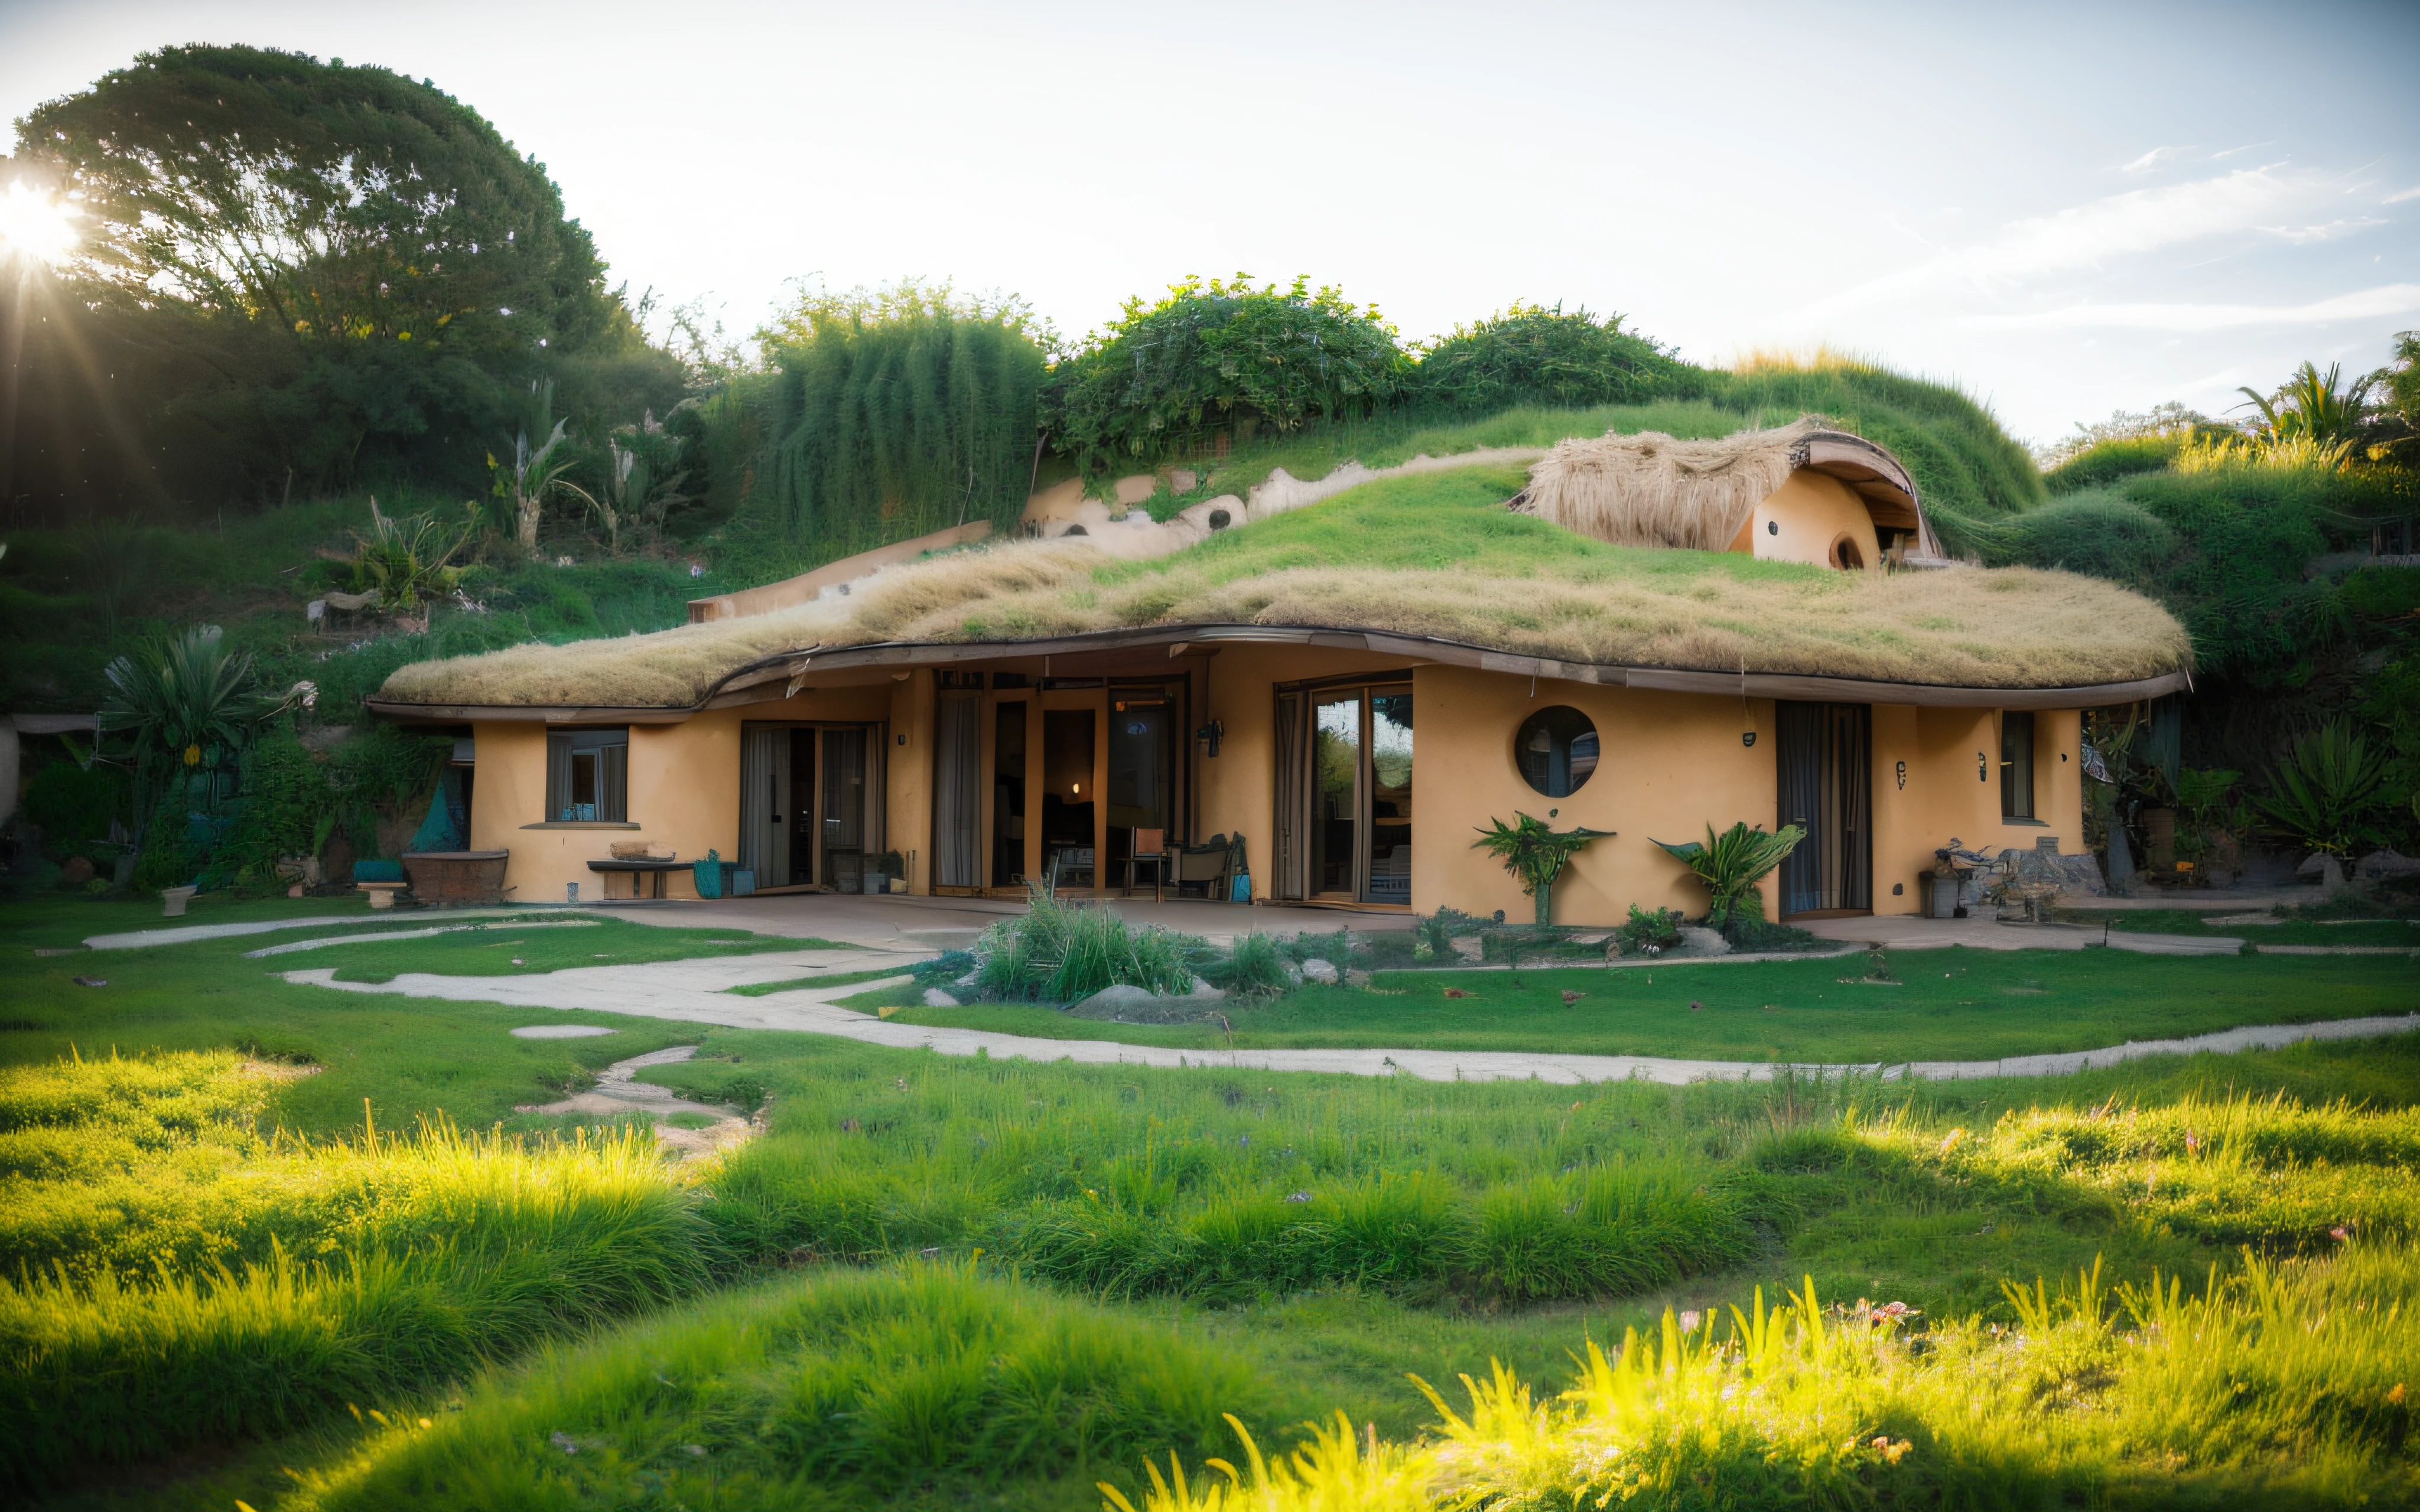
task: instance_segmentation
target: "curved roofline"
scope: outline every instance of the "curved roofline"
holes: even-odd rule
[[[1938,563],[1947,558],[1922,507],[1920,494],[1911,473],[1894,454],[1875,442],[1844,431],[1822,429],[1807,436],[1792,448],[1791,459],[1793,470],[1806,469],[1838,478],[1860,495],[1877,526],[1915,532],[1918,549],[1907,555]]]
[[[1893,682],[1805,674],[1581,663],[1501,652],[1464,642],[1383,631],[1309,626],[1209,624],[1102,631],[1021,641],[879,642],[827,649],[817,645],[763,657],[725,674],[704,699],[692,704],[635,706],[415,703],[372,697],[364,705],[377,715],[393,719],[455,723],[469,719],[585,722],[675,723],[707,710],[767,702],[754,688],[803,678],[811,669],[915,666],[1169,646],[1171,656],[1195,644],[1298,644],[1405,656],[1444,665],[1607,686],[1762,698],[1951,707],[2048,709],[2095,707],[2144,700],[2191,688],[2190,673],[2183,670],[2118,683],[2043,687],[1992,687]]]

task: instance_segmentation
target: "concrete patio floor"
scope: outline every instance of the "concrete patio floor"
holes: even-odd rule
[[[941,950],[967,948],[991,922],[1025,913],[1023,901],[1006,898],[798,893],[702,902],[684,901],[582,906],[644,924],[684,928],[734,926],[774,936],[825,939],[879,949]],[[1228,946],[1237,934],[1259,933],[1289,937],[1307,932],[1409,930],[1415,921],[1408,913],[1258,903],[1244,905],[1190,900],[1153,901],[1146,893],[1128,900],[1112,894],[1105,904],[1131,924],[1154,924]]]

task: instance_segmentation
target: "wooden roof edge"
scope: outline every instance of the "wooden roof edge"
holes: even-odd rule
[[[1611,686],[1759,698],[1929,706],[2041,709],[2095,707],[2129,702],[2191,688],[2184,669],[2114,683],[2038,687],[1923,684],[1785,672],[1744,671],[1588,663],[1507,652],[1445,640],[1374,630],[1294,625],[1193,625],[1089,632],[1035,641],[883,642],[768,656],[724,676],[702,700],[686,706],[417,704],[373,698],[365,705],[383,718],[418,723],[506,720],[549,723],[676,723],[709,709],[766,702],[744,694],[758,687],[805,674],[814,667],[918,666],[1087,653],[1185,643],[1291,643],[1367,652],[1495,672]]]

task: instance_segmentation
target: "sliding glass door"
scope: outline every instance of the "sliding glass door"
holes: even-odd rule
[[[1283,898],[1409,904],[1413,783],[1413,695],[1401,685],[1281,692],[1277,712],[1278,748],[1275,895]]]

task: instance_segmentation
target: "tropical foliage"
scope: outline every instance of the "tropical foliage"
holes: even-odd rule
[[[370,501],[372,528],[367,533],[354,530],[355,548],[351,561],[353,592],[379,594],[380,609],[391,614],[412,615],[430,600],[453,594],[462,576],[451,563],[469,542],[472,529],[468,524],[449,530],[426,514],[398,518],[381,513],[374,495]]]
[[[1549,823],[1560,810],[1551,809],[1545,821],[1517,810],[1512,825],[1492,817],[1489,827],[1481,830],[1481,839],[1472,845],[1494,856],[1520,882],[1523,892],[1534,898],[1538,926],[1552,925],[1552,887],[1572,857],[1597,839],[1612,836],[1617,832],[1578,826],[1567,831],[1555,831]]]
[[[1755,885],[1780,864],[1804,839],[1805,831],[1792,824],[1768,835],[1761,826],[1752,829],[1743,822],[1717,835],[1709,822],[1705,842],[1653,842],[1688,867],[1709,893],[1708,927],[1728,932],[1763,919],[1762,902]]]
[[[2299,738],[2271,775],[2271,794],[2255,802],[2281,832],[2309,850],[2340,858],[2350,855],[2356,845],[2383,838],[2369,821],[2388,800],[2381,788],[2386,775],[2385,752],[2373,747],[2366,736],[2349,722],[2336,719]]]

